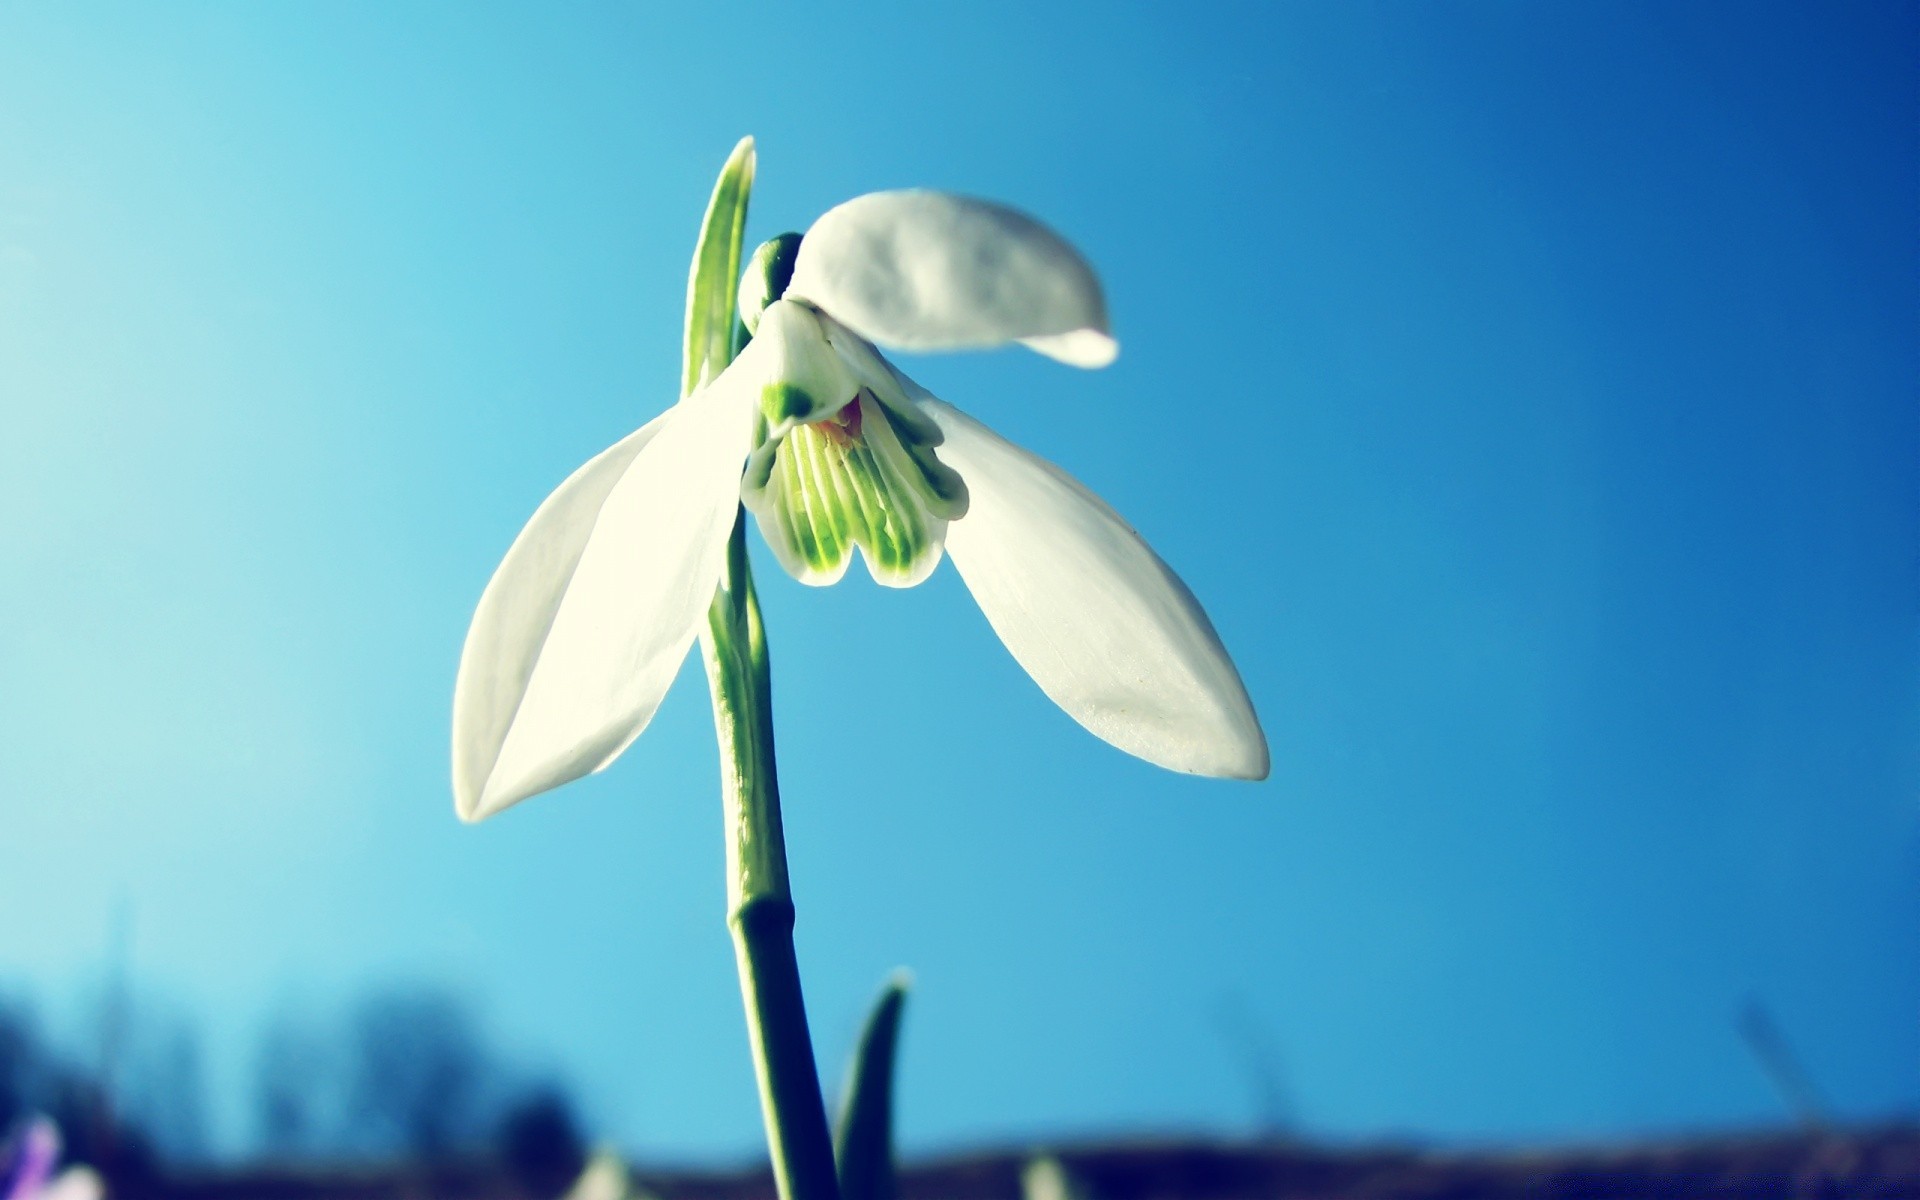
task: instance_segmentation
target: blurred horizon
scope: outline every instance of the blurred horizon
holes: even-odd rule
[[[932,391],[1076,475],[1134,524],[1198,595],[1238,663],[1273,746],[1273,779],[1251,786],[1173,776],[1111,750],[1052,707],[1005,653],[949,566],[912,591],[796,585],[750,534],[769,627],[803,976],[823,1075],[833,1088],[865,1007],[890,969],[912,968],[898,1095],[905,1152],[1108,1129],[1256,1132],[1280,1113],[1303,1137],[1533,1143],[1777,1122],[1790,1116],[1737,1028],[1747,1005],[1763,1005],[1838,1121],[1920,1116],[1920,128],[1920,5],[1224,6],[1081,10],[988,1],[962,12],[743,5],[726,26],[694,7],[0,6],[0,666],[1,1001],[29,1001],[64,1052],[84,1057],[116,980],[163,1025],[197,1029],[211,1156],[249,1147],[251,1055],[276,1019],[325,1026],[388,984],[453,996],[512,1071],[567,1083],[589,1132],[637,1153],[699,1162],[758,1153],[760,1122],[724,921],[715,761],[701,671],[690,663],[648,731],[611,770],[469,829],[454,819],[446,765],[452,675],[475,600],[516,531],[559,480],[674,397],[687,261],[713,176],[740,135],[759,143],[749,245],[867,190],[922,185],[996,198],[1060,229],[1101,271],[1122,352],[1113,368],[1081,373],[1021,351],[897,359]]]

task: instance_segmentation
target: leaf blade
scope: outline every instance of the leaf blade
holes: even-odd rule
[[[744,232],[749,200],[756,168],[756,150],[751,136],[740,139],[720,172],[705,215],[689,273],[683,363],[682,398],[718,376],[732,358],[738,281],[741,269]]]

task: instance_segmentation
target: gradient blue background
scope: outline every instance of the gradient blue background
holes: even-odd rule
[[[452,817],[446,748],[451,680],[472,604],[521,522],[569,470],[673,399],[686,263],[713,174],[739,135],[759,138],[754,241],[866,190],[919,184],[995,197],[1042,215],[1099,264],[1124,352],[1111,370],[1082,374],[1019,351],[905,361],[929,387],[1078,474],[1136,524],[1201,596],[1241,667],[1274,745],[1272,781],[1240,786],[1162,774],[1084,735],[1022,676],[947,568],[917,591],[799,588],[756,546],[771,630],[803,968],[829,1074],[888,968],[915,968],[900,1101],[906,1149],[1137,1128],[1248,1131],[1259,1110],[1250,1061],[1275,1062],[1309,1134],[1526,1141],[1774,1121],[1784,1112],[1732,1029],[1739,1004],[1764,1000],[1841,1116],[1864,1119],[1920,1109],[1920,448],[1916,5],[1027,5],[965,6],[0,6],[0,984],[79,1013],[120,937],[139,992],[205,1022],[220,1148],[244,1149],[246,1064],[262,1021],[286,1005],[322,1011],[379,978],[439,981],[468,993],[502,1042],[576,1080],[597,1129],[638,1150],[692,1158],[755,1153],[759,1122],[724,928],[715,756],[697,668],[613,770],[472,829]]]

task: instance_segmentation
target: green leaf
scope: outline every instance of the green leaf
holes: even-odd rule
[[[745,137],[737,144],[718,177],[701,229],[699,240],[689,273],[682,394],[683,398],[719,375],[733,357],[737,283],[740,275],[745,225],[756,160],[753,138]]]
[[[849,1073],[835,1135],[835,1152],[842,1200],[894,1200],[896,1193],[892,1138],[892,1084],[902,1009],[910,979],[903,970],[890,979],[875,1004],[863,1030]]]

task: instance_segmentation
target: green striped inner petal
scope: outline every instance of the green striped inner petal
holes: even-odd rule
[[[857,546],[875,580],[887,586],[909,587],[925,578],[940,561],[947,522],[966,512],[966,490],[958,475],[938,461],[935,450],[870,393],[864,392],[851,404],[826,420],[794,427],[779,442],[763,483],[749,470],[742,499],[756,515],[764,537],[785,569],[804,584],[825,585],[840,580]]]

